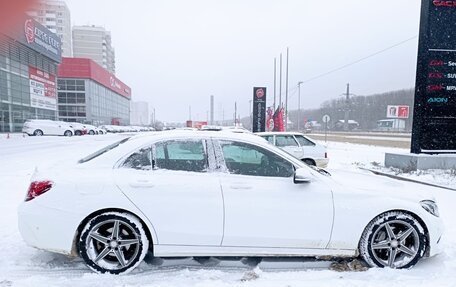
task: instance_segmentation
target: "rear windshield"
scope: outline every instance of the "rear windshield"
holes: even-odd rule
[[[84,163],[90,161],[95,158],[113,149],[126,142],[131,138],[129,137],[128,137],[105,147],[79,160],[78,163]]]

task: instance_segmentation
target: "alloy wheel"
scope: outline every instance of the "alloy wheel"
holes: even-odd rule
[[[419,251],[420,243],[420,238],[415,228],[405,221],[398,220],[394,220],[385,223],[380,226],[373,235],[371,245],[370,244],[371,251],[377,261],[381,263],[385,267],[396,268],[400,268],[407,265],[415,258]]]
[[[139,242],[140,244],[139,236],[135,231],[128,223],[117,220],[107,220],[96,225],[90,232],[86,240],[86,245],[91,252],[88,253],[90,259],[97,264],[111,270],[121,269],[129,265],[130,261],[137,256],[140,249]]]
[[[129,272],[141,263],[148,251],[149,241],[142,223],[135,217],[127,213],[109,212],[98,216],[90,220],[82,231],[78,244],[79,253],[89,267],[93,270],[100,273],[123,274]]]

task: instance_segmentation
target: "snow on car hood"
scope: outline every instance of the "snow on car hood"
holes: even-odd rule
[[[375,195],[387,197],[392,197],[416,201],[427,200],[435,200],[434,194],[440,190],[433,187],[415,183],[398,180],[374,174],[368,171],[359,170],[355,171],[335,170],[331,170],[332,178],[339,187],[346,191],[350,191],[357,192],[368,195]]]

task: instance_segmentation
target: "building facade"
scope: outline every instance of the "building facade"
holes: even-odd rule
[[[115,74],[115,52],[111,42],[111,33],[102,27],[94,26],[73,26],[73,56],[79,58],[86,58],[91,59],[113,74]]]
[[[90,59],[80,58],[63,58],[62,62],[58,68],[58,83],[57,87],[58,95],[58,105],[59,119],[64,121],[75,122],[88,123],[96,125],[113,124],[120,125],[130,125],[130,111],[131,89],[111,73]]]
[[[142,126],[149,125],[150,123],[150,119],[149,106],[147,102],[141,102],[132,102],[131,105],[131,119],[130,121],[132,125],[138,125]]]
[[[0,34],[0,132],[20,132],[24,122],[28,119],[56,119],[57,115],[56,80],[58,64],[61,60],[61,41],[59,37],[30,17],[24,17],[20,24]]]
[[[40,0],[35,4],[35,8],[27,13],[34,18],[38,22],[49,29],[51,31],[59,36],[62,42],[62,56],[67,57],[72,57],[72,44],[71,21],[71,16],[69,8],[63,0]]]

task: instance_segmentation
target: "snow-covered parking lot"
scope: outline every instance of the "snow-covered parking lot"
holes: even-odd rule
[[[135,271],[125,276],[98,275],[87,269],[82,260],[68,258],[64,256],[42,251],[26,246],[18,233],[16,208],[24,198],[30,177],[36,165],[43,166],[51,166],[57,163],[70,163],[100,148],[117,140],[126,135],[105,135],[107,136],[61,137],[26,137],[14,136],[9,139],[0,137],[0,267],[0,286],[91,286],[284,286],[456,286],[456,224],[453,219],[456,215],[456,192],[430,187],[438,201],[441,215],[446,226],[446,232],[444,238],[444,253],[436,257],[423,261],[410,270],[371,269],[364,272],[335,272],[327,268],[331,262],[314,262],[307,260],[279,261],[265,260],[255,267],[250,267],[240,261],[212,260],[202,265],[191,259],[160,260],[150,258]],[[329,172],[339,169],[357,170],[361,167],[374,168],[385,172],[394,173],[399,172],[382,168],[385,152],[403,150],[380,147],[330,142],[327,147],[330,158]],[[402,176],[445,186],[456,188],[455,171],[431,171],[400,175]],[[403,192],[414,192],[408,189]]]

